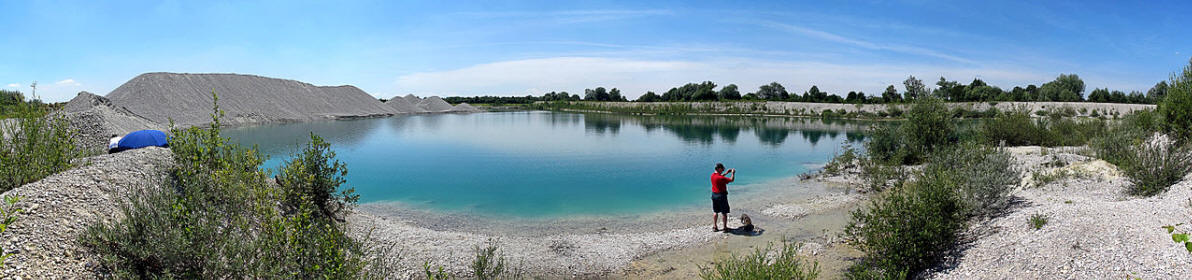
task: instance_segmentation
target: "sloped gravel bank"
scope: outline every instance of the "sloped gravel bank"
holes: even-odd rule
[[[1008,149],[1024,172],[1025,184],[1011,194],[1016,201],[1008,212],[971,226],[965,234],[967,241],[953,260],[928,278],[941,279],[1127,279],[1192,279],[1192,255],[1180,244],[1174,243],[1162,226],[1192,222],[1192,181],[1189,176],[1163,194],[1148,198],[1131,196],[1124,193],[1130,183],[1110,164],[1065,151],[1035,147],[1017,147]],[[1032,172],[1053,172],[1067,169],[1067,175],[1046,184],[1029,180]],[[1047,217],[1047,223],[1036,231],[1027,221],[1037,214]],[[1186,232],[1192,230],[1189,224],[1177,227]]]
[[[0,196],[18,195],[23,197],[17,206],[25,210],[8,230],[0,235],[0,242],[6,250],[11,250],[15,253],[0,271],[0,278],[11,279],[83,279],[97,277],[93,270],[97,264],[95,256],[91,255],[78,241],[78,237],[88,226],[120,218],[119,204],[124,202],[131,192],[141,192],[158,185],[165,179],[164,175],[172,162],[171,154],[167,148],[146,148],[107,155],[78,159],[79,166],[36,182],[24,185],[4,193]]]

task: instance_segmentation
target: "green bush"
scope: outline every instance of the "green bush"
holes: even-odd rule
[[[242,278],[295,279],[328,278],[343,279],[374,278],[367,268],[376,263],[366,254],[371,250],[346,234],[342,224],[320,215],[313,203],[304,203],[287,213],[280,210],[284,194],[277,188],[270,186],[266,172],[260,169],[263,158],[257,150],[236,145],[220,135],[220,112],[216,106],[212,124],[207,128],[172,129],[170,144],[175,163],[164,186],[134,193],[127,204],[120,206],[125,219],[106,224],[92,225],[79,239],[100,257],[101,267],[116,278],[164,278],[213,279]],[[290,183],[314,184],[315,174],[303,174]],[[314,159],[325,151],[308,147],[303,156]],[[326,161],[304,163],[327,167],[334,165]],[[292,166],[292,162],[282,170],[305,170]]]
[[[1033,118],[1030,116],[1028,111],[1020,109],[1005,112],[997,117],[983,122],[980,127],[981,135],[985,140],[985,142],[994,145],[1018,146],[1033,145],[1039,145],[1041,136],[1046,133],[1043,129],[1039,128]]]
[[[941,150],[932,154],[924,171],[931,174],[953,173],[958,181],[956,196],[963,206],[964,213],[971,216],[992,214],[1004,209],[1008,201],[1008,196],[1013,186],[1018,184],[1020,180],[1018,172],[1013,169],[1013,161],[1010,155],[999,149],[969,143],[965,143]]]
[[[776,251],[773,250],[772,245],[763,250],[759,249],[747,256],[733,256],[729,258],[716,260],[711,267],[700,267],[700,278],[705,279],[728,279],[739,280],[756,279],[760,280],[779,279],[816,279],[819,274],[818,262],[809,260],[802,256],[798,255],[799,246],[783,242],[782,247]]]
[[[880,276],[884,278],[903,277],[913,275],[934,265],[949,250],[956,245],[958,231],[964,227],[963,203],[955,193],[962,179],[953,173],[934,170],[923,174],[918,180],[892,190],[888,193],[871,201],[869,207],[853,211],[850,223],[844,229],[845,237],[867,255],[850,270],[850,277],[867,277]]]
[[[504,257],[498,254],[498,247],[491,241],[485,248],[476,247],[473,249],[474,257],[471,267],[474,278],[479,280],[498,279],[505,273],[507,269]]]
[[[938,147],[955,143],[958,139],[952,117],[947,108],[940,99],[931,97],[918,98],[915,103],[906,113],[907,119],[895,128],[881,125],[873,127],[870,132],[870,141],[866,143],[867,152],[873,158],[886,163],[897,164],[919,164],[929,152]]]
[[[18,213],[24,211],[14,205],[22,198],[19,196],[4,196],[3,199],[2,204],[0,204],[0,235],[7,231],[7,229],[15,223]],[[5,244],[0,244],[0,268],[3,268],[5,260],[13,255],[15,253],[6,253],[2,246]]]
[[[277,180],[282,192],[283,206],[290,212],[306,207],[317,210],[313,214],[323,218],[336,218],[348,206],[358,201],[359,196],[354,193],[354,188],[349,188],[339,191],[340,186],[345,182],[343,178],[348,172],[344,164],[334,159],[336,155],[334,151],[330,150],[330,145],[317,135],[310,133],[311,140],[301,154],[296,154],[280,168]]]
[[[70,127],[68,120],[59,115],[48,114],[46,107],[25,103],[17,103],[11,106],[14,111],[10,112],[16,118],[0,121],[0,193],[68,169],[72,166],[70,161],[83,155],[74,142],[77,132]]]
[[[980,137],[986,143],[993,145],[1021,146],[1026,145],[1055,146],[1078,146],[1087,144],[1089,140],[1104,133],[1107,126],[1103,120],[1086,120],[1064,117],[1059,114],[1050,114],[1048,118],[1032,119],[1025,110],[1017,110],[1004,113],[997,117],[986,121],[980,125]]]
[[[867,154],[873,159],[883,162],[892,162],[900,164],[907,151],[903,148],[905,140],[901,139],[903,134],[899,133],[898,126],[879,124],[870,128],[868,140],[865,144]]]
[[[1187,174],[1192,171],[1192,151],[1187,144],[1180,145],[1173,140],[1162,134],[1156,134],[1146,140],[1133,146],[1132,151],[1126,162],[1123,172],[1133,184],[1129,187],[1128,192],[1135,195],[1150,196],[1164,192],[1172,185],[1178,182]]]
[[[1192,60],[1190,60],[1189,65],[1184,67],[1183,71],[1179,73],[1173,74],[1165,99],[1158,104],[1158,111],[1165,121],[1163,127],[1169,133],[1181,139],[1186,140],[1192,138]]]

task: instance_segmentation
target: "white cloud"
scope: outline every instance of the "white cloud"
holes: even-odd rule
[[[56,82],[55,81],[55,85],[62,86],[69,86],[74,87],[81,86],[81,84],[76,81],[72,79],[67,79]]]
[[[11,83],[6,86],[16,88],[22,86],[19,84],[15,83]]]
[[[662,92],[688,82],[713,81],[720,85],[737,84],[743,92],[754,91],[760,85],[775,81],[782,83],[789,91],[801,93],[814,84],[823,90],[838,94],[859,90],[871,95],[879,93],[889,84],[901,88],[901,82],[909,75],[913,75],[932,85],[941,76],[966,83],[976,76],[992,84],[1007,87],[1029,84],[1039,84],[1054,78],[1055,74],[1019,69],[1003,69],[972,67],[944,67],[925,65],[838,64],[821,62],[799,61],[780,62],[748,59],[724,59],[712,61],[644,60],[592,57],[556,57],[507,61],[483,64],[447,71],[415,73],[398,77],[396,83],[399,94],[413,93],[420,95],[524,95],[528,93],[539,95],[547,91],[567,91],[574,94],[599,86],[620,88],[628,97],[635,97],[648,91]]]
[[[767,21],[763,21],[761,25],[781,30],[806,36],[839,43],[847,44],[867,49],[876,50],[883,50],[939,58],[962,63],[973,64],[977,64],[974,61],[938,51],[920,47],[909,46],[894,44],[888,44],[878,43],[850,38],[819,30],[793,25]]]

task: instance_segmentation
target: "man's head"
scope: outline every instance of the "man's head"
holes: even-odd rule
[[[718,173],[723,173],[725,169],[724,165],[721,163],[717,163],[715,167],[715,171]]]

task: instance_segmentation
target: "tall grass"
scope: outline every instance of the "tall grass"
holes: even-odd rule
[[[287,211],[282,210],[282,201],[294,201],[292,196],[303,192],[284,189],[302,185],[319,185],[321,174],[302,174],[276,188],[270,184],[266,171],[259,168],[264,159],[257,150],[237,145],[220,135],[220,112],[217,105],[212,115],[213,121],[208,128],[172,129],[171,148],[176,163],[163,187],[134,193],[127,204],[120,206],[124,220],[91,226],[79,239],[100,256],[102,268],[116,278],[173,278],[206,279],[246,278],[261,279],[300,279],[323,278],[343,279],[380,278],[368,269],[379,261],[367,255],[371,248],[346,234],[344,225],[327,216],[311,201],[294,205]],[[317,137],[312,137],[312,143],[301,155],[306,158],[317,158],[327,155]],[[339,166],[330,162],[331,158],[321,157],[323,160],[301,163],[318,165],[334,174],[339,174]],[[297,168],[292,161],[281,169],[301,172],[307,168]]]
[[[24,185],[70,168],[72,160],[82,155],[75,143],[77,132],[70,127],[68,120],[59,115],[51,115],[45,106],[23,102],[14,105],[11,114],[16,117],[9,119],[0,119],[0,193]]]
[[[819,275],[819,267],[817,262],[798,255],[799,246],[783,242],[781,248],[774,250],[771,245],[764,249],[757,249],[754,253],[744,256],[733,256],[729,258],[716,260],[711,267],[700,267],[700,278],[707,280],[748,280],[755,279],[759,280],[778,279],[816,279]]]

